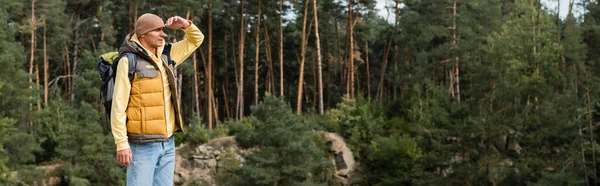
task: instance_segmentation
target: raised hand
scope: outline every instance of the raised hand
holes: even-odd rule
[[[179,29],[183,28],[184,29],[190,26],[190,23],[185,19],[181,17],[177,16],[172,16],[174,17],[170,17],[166,22],[165,27],[172,29]]]

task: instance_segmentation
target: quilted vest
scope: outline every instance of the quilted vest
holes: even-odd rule
[[[158,142],[168,141],[166,113],[163,85],[163,75],[167,75],[171,92],[171,102],[175,112],[175,131],[183,131],[183,122],[180,111],[180,103],[178,102],[177,83],[174,72],[174,63],[169,62],[170,45],[165,46],[161,59],[161,65],[165,68],[166,74],[161,74],[157,63],[153,62],[145,52],[139,53],[144,50],[135,43],[133,47],[138,47],[133,51],[137,56],[134,78],[131,83],[131,91],[128,106],[126,110],[128,141],[135,143]]]

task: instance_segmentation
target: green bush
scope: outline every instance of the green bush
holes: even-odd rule
[[[291,107],[279,98],[268,96],[261,103],[252,108],[252,115],[246,119],[252,125],[247,125],[242,122],[235,124],[235,130],[239,131],[236,136],[239,143],[247,147],[257,147],[251,151],[242,155],[245,160],[244,165],[232,171],[239,179],[233,179],[225,180],[225,185],[325,185],[327,177],[323,175],[331,165],[330,161],[326,157],[325,152],[313,141],[314,133],[308,123],[303,121],[291,111]]]

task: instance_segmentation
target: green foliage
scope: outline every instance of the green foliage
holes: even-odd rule
[[[18,178],[19,182],[29,184],[34,184],[34,182],[43,178],[44,178],[44,171],[38,168],[34,165],[27,165],[21,167],[17,170],[18,172],[17,180]]]
[[[192,124],[188,126],[184,126],[185,134],[177,133],[175,134],[176,138],[176,145],[183,143],[189,143],[192,145],[197,145],[202,144],[207,142],[211,139],[227,136],[229,129],[224,126],[224,124],[218,123],[215,128],[211,130],[204,126],[201,118],[194,117],[192,120]]]
[[[5,184],[11,183],[10,170],[8,166],[7,167],[7,162],[9,159],[8,155],[5,151],[5,149],[3,145],[8,139],[16,130],[13,126],[16,121],[16,120],[8,118],[0,118],[0,183]]]
[[[245,161],[243,166],[233,171],[238,179],[227,180],[225,185],[309,185],[326,184],[322,175],[330,165],[329,161],[325,157],[325,152],[318,148],[311,136],[315,135],[305,122],[301,121],[299,117],[292,113],[290,106],[286,104],[279,98],[268,96],[259,104],[253,108],[252,116],[249,120],[255,128],[246,128],[235,137],[241,145],[247,147],[257,147],[243,155]]]
[[[379,104],[362,99],[355,100],[344,98],[344,101],[335,108],[330,110],[326,113],[326,117],[329,124],[338,128],[339,132],[347,141],[349,146],[355,154],[355,158],[361,163],[359,168],[362,175],[357,181],[359,184],[372,185],[407,185],[414,184],[417,179],[423,176],[423,167],[418,164],[421,158],[425,155],[418,143],[419,139],[412,136],[418,132],[417,127],[412,126],[407,120],[401,117],[396,117],[389,119],[385,116],[384,109]],[[410,105],[403,109],[395,111],[402,113],[409,113]]]
[[[79,184],[90,183],[115,184],[124,179],[124,169],[118,165],[114,156],[115,150],[114,139],[110,136],[104,135],[101,123],[101,112],[91,105],[85,102],[78,104],[66,104],[60,100],[58,101],[51,101],[46,108],[39,112],[38,118],[39,124],[37,133],[40,138],[42,144],[46,144],[43,158],[51,160],[56,159],[64,160],[59,172],[60,176],[67,178],[66,183]]]
[[[192,59],[180,66],[182,110],[187,134],[176,133],[176,143],[200,144],[219,136],[234,135],[241,146],[250,149],[242,163],[234,154],[223,154],[217,180],[228,185],[309,185],[330,184],[332,169],[325,158],[327,146],[312,131],[338,132],[346,139],[359,165],[354,184],[361,185],[584,185],[597,180],[593,152],[599,148],[588,127],[600,119],[598,75],[600,71],[600,3],[596,1],[580,1],[585,10],[582,18],[574,14],[558,21],[551,7],[544,8],[532,0],[480,0],[458,1],[455,16],[453,0],[403,0],[399,9],[388,7],[390,20],[398,10],[400,20],[394,23],[377,16],[374,0],[356,2],[354,31],[356,100],[345,97],[349,74],[348,2],[332,0],[318,0],[319,20],[326,108],[331,108],[323,115],[314,114],[317,107],[316,51],[312,4],[309,4],[307,49],[302,116],[296,116],[285,102],[296,102],[298,83],[304,1],[284,0],[283,12],[279,12],[279,1],[262,1],[262,12],[258,74],[262,103],[254,106],[252,115],[220,123],[213,129],[207,129],[203,120],[195,117],[199,111],[195,109]],[[117,49],[126,34],[132,32],[135,16],[150,12],[166,18],[174,15],[185,16],[189,9],[192,22],[202,30],[207,38],[197,54],[201,107],[206,106],[206,62],[209,57],[213,60],[215,102],[220,116],[234,115],[234,108],[249,109],[252,91],[246,91],[244,105],[237,105],[235,90],[254,88],[254,58],[258,0],[244,1],[245,12],[241,18],[239,1],[214,1],[212,13],[207,10],[207,0],[158,1],[74,1],[54,0],[34,1],[36,25],[31,25],[31,1],[0,0],[0,155],[0,185],[30,184],[46,175],[35,166],[53,163],[63,165],[51,174],[63,178],[62,185],[124,185],[125,170],[115,162],[114,139],[103,134],[96,55]],[[278,27],[280,14],[284,16],[282,25],[284,98],[262,97],[262,92],[279,96]],[[46,31],[49,87],[49,103],[41,103],[39,111],[36,103],[42,100],[43,54],[44,27]],[[35,83],[35,73],[29,74],[30,47],[34,47],[33,65],[39,65],[40,84]],[[244,66],[239,66],[239,31],[245,33]],[[212,15],[212,56],[208,55],[208,14]],[[184,36],[182,31],[167,30],[168,41]],[[245,71],[244,86],[238,88],[240,70]],[[35,27],[35,45],[30,45],[31,29]],[[71,82],[73,98],[66,94],[69,89],[67,82]],[[460,97],[458,91],[455,77],[459,77]],[[267,80],[276,82],[272,91]],[[268,74],[273,61],[274,75]],[[245,27],[240,29],[240,21],[245,20]],[[397,1],[386,0],[389,6]],[[380,79],[383,91],[378,92]]]

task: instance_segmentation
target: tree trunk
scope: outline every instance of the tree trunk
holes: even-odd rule
[[[222,85],[222,88],[224,96],[223,95],[224,99],[224,103],[225,109],[224,108],[226,116],[223,117],[229,118],[231,117],[230,114],[229,109],[230,111],[229,107],[229,103],[227,89],[224,87],[230,83],[226,83],[226,85]]]
[[[587,107],[589,119],[589,126],[588,130],[590,135],[591,146],[592,150],[592,157],[594,172],[596,175],[597,171],[596,165],[595,148],[595,141],[594,137],[593,120],[591,108],[590,97],[589,89],[586,88]],[[594,177],[593,181],[594,179],[593,185],[596,185],[596,181]]]
[[[348,25],[349,33],[348,31],[349,43],[349,57],[348,61],[349,65],[349,74],[348,72],[349,79],[348,89],[349,87],[348,93],[350,98],[353,99],[354,97],[354,48],[353,29],[354,25],[353,12],[353,8],[354,0],[348,0],[349,6],[348,21]]]
[[[138,0],[134,0],[134,6],[133,8],[134,12],[133,17],[134,23],[133,27],[135,24],[136,21],[137,23],[138,13],[138,5],[139,7],[138,3],[139,4]]]
[[[68,46],[65,46],[65,57],[66,67],[65,69],[67,77],[66,78],[66,92],[65,97],[68,103],[68,96],[70,95],[71,87],[71,75],[70,60]]]
[[[379,82],[378,87],[378,94],[380,102],[381,103],[383,103],[384,85],[384,80],[386,69],[386,68],[388,61],[388,57],[392,42],[397,32],[397,27],[399,16],[399,6],[398,1],[396,1],[395,10],[395,17],[394,30],[392,35],[389,40],[384,52],[384,57],[381,69]]]
[[[268,62],[267,87],[267,92],[271,93],[275,92],[274,77],[273,63],[271,46],[271,42],[268,29],[267,22],[263,22],[264,29],[265,45],[266,53]]]
[[[283,63],[283,37],[282,24],[283,10],[282,6],[283,4],[283,0],[280,0],[279,7],[280,11],[279,24],[279,53],[280,73],[280,96],[283,97],[284,95],[284,82]]]
[[[254,104],[257,105],[259,101],[259,96],[258,98],[259,93],[258,88],[258,84],[259,76],[258,78],[259,72],[258,74],[259,61],[260,41],[260,29],[261,23],[260,25],[261,19],[261,0],[259,0],[258,10],[258,14],[255,37],[255,71],[254,78],[255,82],[254,87]]]
[[[197,117],[200,118],[200,105],[198,81],[197,62],[197,54],[195,51],[193,54],[193,67],[194,71],[193,75],[194,81],[193,80],[194,86],[194,96],[195,108],[197,113],[196,114]]]
[[[76,23],[74,27],[75,27],[73,33],[74,31],[73,44],[73,57],[72,74],[75,75],[77,74],[78,58],[78,42],[80,37],[79,32],[79,25],[81,25],[83,21],[81,21],[79,12],[77,14]],[[75,92],[72,90],[75,90],[75,83],[71,82],[70,95],[69,103],[75,101]]]
[[[535,18],[533,14],[531,17],[533,24],[532,28],[533,38],[533,44],[534,44],[532,48],[533,54],[535,55],[537,53],[536,42],[537,44],[535,36],[536,34],[536,27]],[[532,7],[534,7],[534,0],[531,0],[530,2]]]
[[[298,85],[297,106],[297,115],[300,115],[302,110],[302,95],[304,79],[304,68],[305,62],[306,44],[306,34],[307,30],[306,27],[308,10],[308,6],[309,0],[305,0],[304,12],[303,17],[303,24],[301,45],[301,56],[300,71]]]
[[[48,70],[49,66],[47,56],[47,44],[46,39],[47,41],[46,32],[47,34],[46,26],[46,22],[44,18],[44,25],[43,46],[44,58],[43,62],[44,70],[44,104],[47,104],[48,100],[48,77],[49,79]]]
[[[322,58],[321,54],[320,37],[319,31],[318,14],[318,10],[317,1],[313,0],[313,7],[315,27],[315,37],[316,41],[317,57],[317,65],[318,71],[317,69],[318,79],[318,90],[319,110],[319,114],[323,115],[324,111],[323,98],[323,89],[322,68]]]
[[[492,79],[490,82],[490,86],[491,92],[489,98],[489,112],[492,113],[493,111],[493,99],[495,92],[496,87],[496,83],[495,80]],[[492,70],[495,66],[495,61],[492,61],[491,66]]]
[[[240,13],[240,23],[239,54],[238,52],[239,58],[239,72],[240,70],[238,93],[239,106],[238,111],[238,119],[241,119],[244,115],[244,79],[243,77],[244,67],[243,63],[244,51],[245,27],[244,6],[244,0],[241,0],[240,5],[241,8]]]
[[[366,60],[366,66],[367,84],[367,98],[370,99],[371,97],[371,88],[370,81],[371,83],[370,76],[370,72],[369,55],[368,40],[366,40],[365,43],[365,48],[366,56],[365,54]]]
[[[36,86],[39,86],[40,82],[39,65],[37,62],[35,65],[35,75],[36,79],[35,80]],[[37,101],[36,107],[37,105],[37,110],[40,111],[41,109],[41,99],[39,97],[39,93],[37,97],[36,95],[36,103]]]
[[[455,78],[456,94],[456,98],[459,103],[461,101],[460,90],[460,85],[459,66],[459,59],[458,55],[455,54],[455,69],[454,76],[455,74],[454,80]],[[457,4],[457,0],[454,0],[453,9],[453,28],[452,26],[453,33],[453,43],[455,49],[457,44],[456,28],[457,30],[456,23],[456,16]]]
[[[399,74],[398,71],[398,60],[399,62],[398,56],[399,52],[398,49],[398,45],[395,45],[394,48],[394,74]],[[397,98],[397,95],[398,85],[392,85],[393,99],[394,100],[398,99]]]
[[[178,86],[177,88],[177,92],[178,96],[177,99],[180,104],[181,102],[182,90],[182,86]],[[177,78],[178,76],[178,83],[176,84],[181,85],[183,82],[183,74],[177,74],[177,73],[176,69],[174,72],[176,76]],[[178,105],[173,105],[176,106]]]
[[[222,84],[223,92],[223,97],[225,109],[224,110],[225,114],[224,116],[224,120],[225,120],[231,117],[230,114],[228,97],[229,95],[227,91],[226,90],[226,86],[228,89],[229,85],[229,78],[225,78],[225,82],[226,83]],[[224,60],[223,64],[224,66],[223,68],[227,70],[228,68],[229,59],[228,56],[228,37],[229,33],[225,33],[227,34],[224,34],[224,38],[223,42],[224,46]]]
[[[135,19],[133,16],[133,0],[129,0],[128,3],[128,33],[131,33],[133,30],[134,25],[136,17]]]
[[[93,38],[93,34],[88,35],[90,36],[90,41],[92,45],[92,52],[94,52],[95,54],[96,50],[96,46]]]
[[[234,116],[236,118],[238,118],[239,114],[239,106],[240,102],[239,95],[240,83],[239,79],[238,66],[237,64],[238,60],[236,57],[235,48],[235,40],[233,37],[233,33],[232,35],[232,54],[234,71],[235,83],[238,96],[236,96],[236,104]]]
[[[207,81],[208,103],[208,125],[209,129],[213,129],[213,112],[214,94],[213,89],[212,58],[212,14],[213,0],[209,0],[208,3],[209,8],[208,13],[208,62],[207,77],[208,83]]]
[[[388,59],[389,49],[392,42],[392,38],[390,38],[390,39],[386,45],[384,47],[384,51],[381,70],[380,77],[378,85],[377,93],[378,99],[379,97],[380,104],[383,103],[383,97],[384,89],[383,91],[384,85],[385,69],[387,65]]]
[[[32,0],[31,3],[31,14],[30,27],[31,25],[30,32],[31,36],[30,37],[30,55],[29,74],[29,89],[32,89],[32,81],[34,64],[35,52],[35,43],[36,45],[35,38],[36,23],[35,14],[35,0]]]
[[[312,105],[316,111],[317,109],[318,111],[318,107],[317,98],[318,90],[316,90],[318,86],[318,77],[316,63],[316,57],[315,55],[311,55],[311,67],[313,79],[313,86],[312,95],[313,93],[312,100],[313,101]]]

